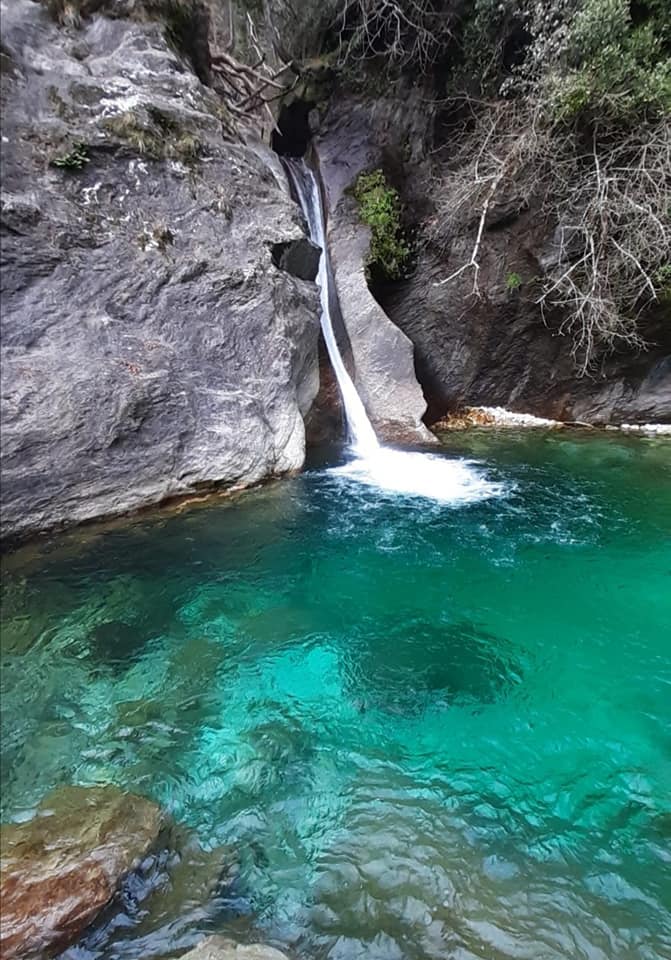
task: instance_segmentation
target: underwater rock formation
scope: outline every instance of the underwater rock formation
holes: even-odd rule
[[[65,947],[72,943],[110,902],[124,879],[156,843],[166,822],[159,806],[144,798],[127,794],[112,786],[89,788],[71,786],[60,788],[45,798],[33,819],[19,824],[3,825],[1,833],[2,867],[2,915],[0,939],[3,958],[27,960]]]
[[[287,960],[287,955],[274,948],[258,944],[238,944],[226,938],[214,935],[205,939],[195,948],[182,956],[182,960]]]

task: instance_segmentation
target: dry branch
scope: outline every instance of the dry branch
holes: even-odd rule
[[[489,105],[475,104],[476,125],[451,138],[449,168],[436,187],[443,194],[430,233],[431,242],[448,252],[455,237],[475,233],[470,258],[436,285],[450,283],[469,270],[473,270],[473,293],[479,296],[478,277],[483,240],[489,214],[495,202],[513,203],[519,210],[531,205],[548,224],[556,224],[556,254],[542,279],[540,295],[535,299],[545,320],[549,312],[562,317],[559,331],[572,337],[574,357],[584,375],[602,351],[623,344],[634,350],[645,346],[638,323],[641,313],[658,297],[663,275],[671,261],[671,124],[667,119],[626,132],[595,129],[589,150],[577,150],[575,131],[548,121],[539,104],[527,100]]]

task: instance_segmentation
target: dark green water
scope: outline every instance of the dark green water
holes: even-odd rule
[[[311,960],[504,960],[657,960],[671,956],[671,442],[563,433],[513,435],[482,432],[450,436],[446,452],[473,457],[488,477],[503,484],[505,495],[457,507],[386,494],[321,469],[214,506],[50,544],[7,560],[4,582],[2,705],[3,820],[26,817],[49,788],[61,782],[113,782],[153,797],[197,831],[205,846],[234,843],[243,863],[229,919],[184,918],[148,936],[128,926],[66,954],[75,959],[161,957],[194,941],[200,930],[230,922],[251,934]]]

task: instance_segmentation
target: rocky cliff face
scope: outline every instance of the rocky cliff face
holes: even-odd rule
[[[650,317],[643,331],[650,348],[640,352],[625,351],[605,356],[598,367],[579,377],[568,337],[560,334],[561,317],[550,317],[546,327],[527,285],[540,271],[539,261],[547,244],[530,211],[515,223],[485,235],[479,277],[481,297],[473,296],[472,275],[464,274],[445,286],[439,283],[470,256],[472,242],[455,241],[448,259],[429,248],[422,250],[415,275],[406,283],[384,291],[383,306],[414,343],[418,375],[427,396],[431,421],[466,406],[499,405],[508,409],[561,420],[598,424],[671,421],[671,324],[666,316]],[[507,278],[511,273],[520,278],[520,288],[507,289]]]
[[[403,80],[383,96],[340,93],[332,97],[318,141],[332,208],[354,224],[357,212],[342,197],[361,171],[382,167],[403,196],[411,226],[416,230],[418,257],[416,268],[408,280],[376,289],[376,296],[385,313],[413,343],[416,372],[428,404],[427,421],[432,422],[449,412],[470,405],[488,404],[560,419],[605,423],[671,421],[671,325],[668,304],[646,319],[641,332],[650,346],[642,352],[623,351],[605,357],[599,367],[580,377],[571,351],[571,338],[561,334],[561,316],[543,318],[533,296],[533,280],[545,271],[553,250],[552,228],[532,208],[521,212],[501,206],[489,215],[480,252],[479,296],[474,296],[472,271],[466,271],[448,284],[439,283],[470,259],[474,236],[456,237],[447,251],[437,249],[426,241],[442,172],[435,154],[437,108],[430,94]],[[480,212],[472,211],[475,224]],[[339,250],[336,236],[334,260]]]
[[[265,161],[263,148],[231,143],[225,136],[230,121],[222,104],[167,41],[161,20],[112,18],[101,13],[84,20],[79,28],[58,26],[41,5],[27,0],[2,0],[3,195],[2,429],[4,535],[24,535],[63,523],[114,514],[214,484],[243,485],[302,467],[305,446],[303,421],[317,390],[318,309],[315,284],[280,269],[298,258],[287,253],[304,242],[304,227],[280,177]],[[301,263],[296,273],[314,277],[313,266]]]

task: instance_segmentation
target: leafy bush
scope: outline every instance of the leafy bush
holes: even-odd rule
[[[516,290],[520,288],[522,284],[522,278],[519,273],[511,272],[506,275],[505,282],[507,291],[512,291]]]
[[[643,115],[660,115],[671,112],[671,56],[668,50],[668,10],[665,16],[657,3],[643,4],[640,22],[634,23],[628,0],[582,0],[567,36],[566,64],[558,64],[565,70],[553,69],[548,78],[547,89],[555,114],[564,120],[587,115],[600,119],[633,120]]]
[[[77,171],[81,171],[90,159],[87,146],[80,142],[76,142],[70,151],[52,158],[50,163],[54,166],[72,172]]]
[[[402,278],[407,272],[411,255],[411,250],[403,235],[401,219],[401,205],[398,192],[388,184],[383,171],[379,169],[372,172],[360,175],[355,184],[354,195],[359,205],[360,219],[371,228],[371,241],[368,267],[374,273],[379,273],[384,278],[394,280]]]

